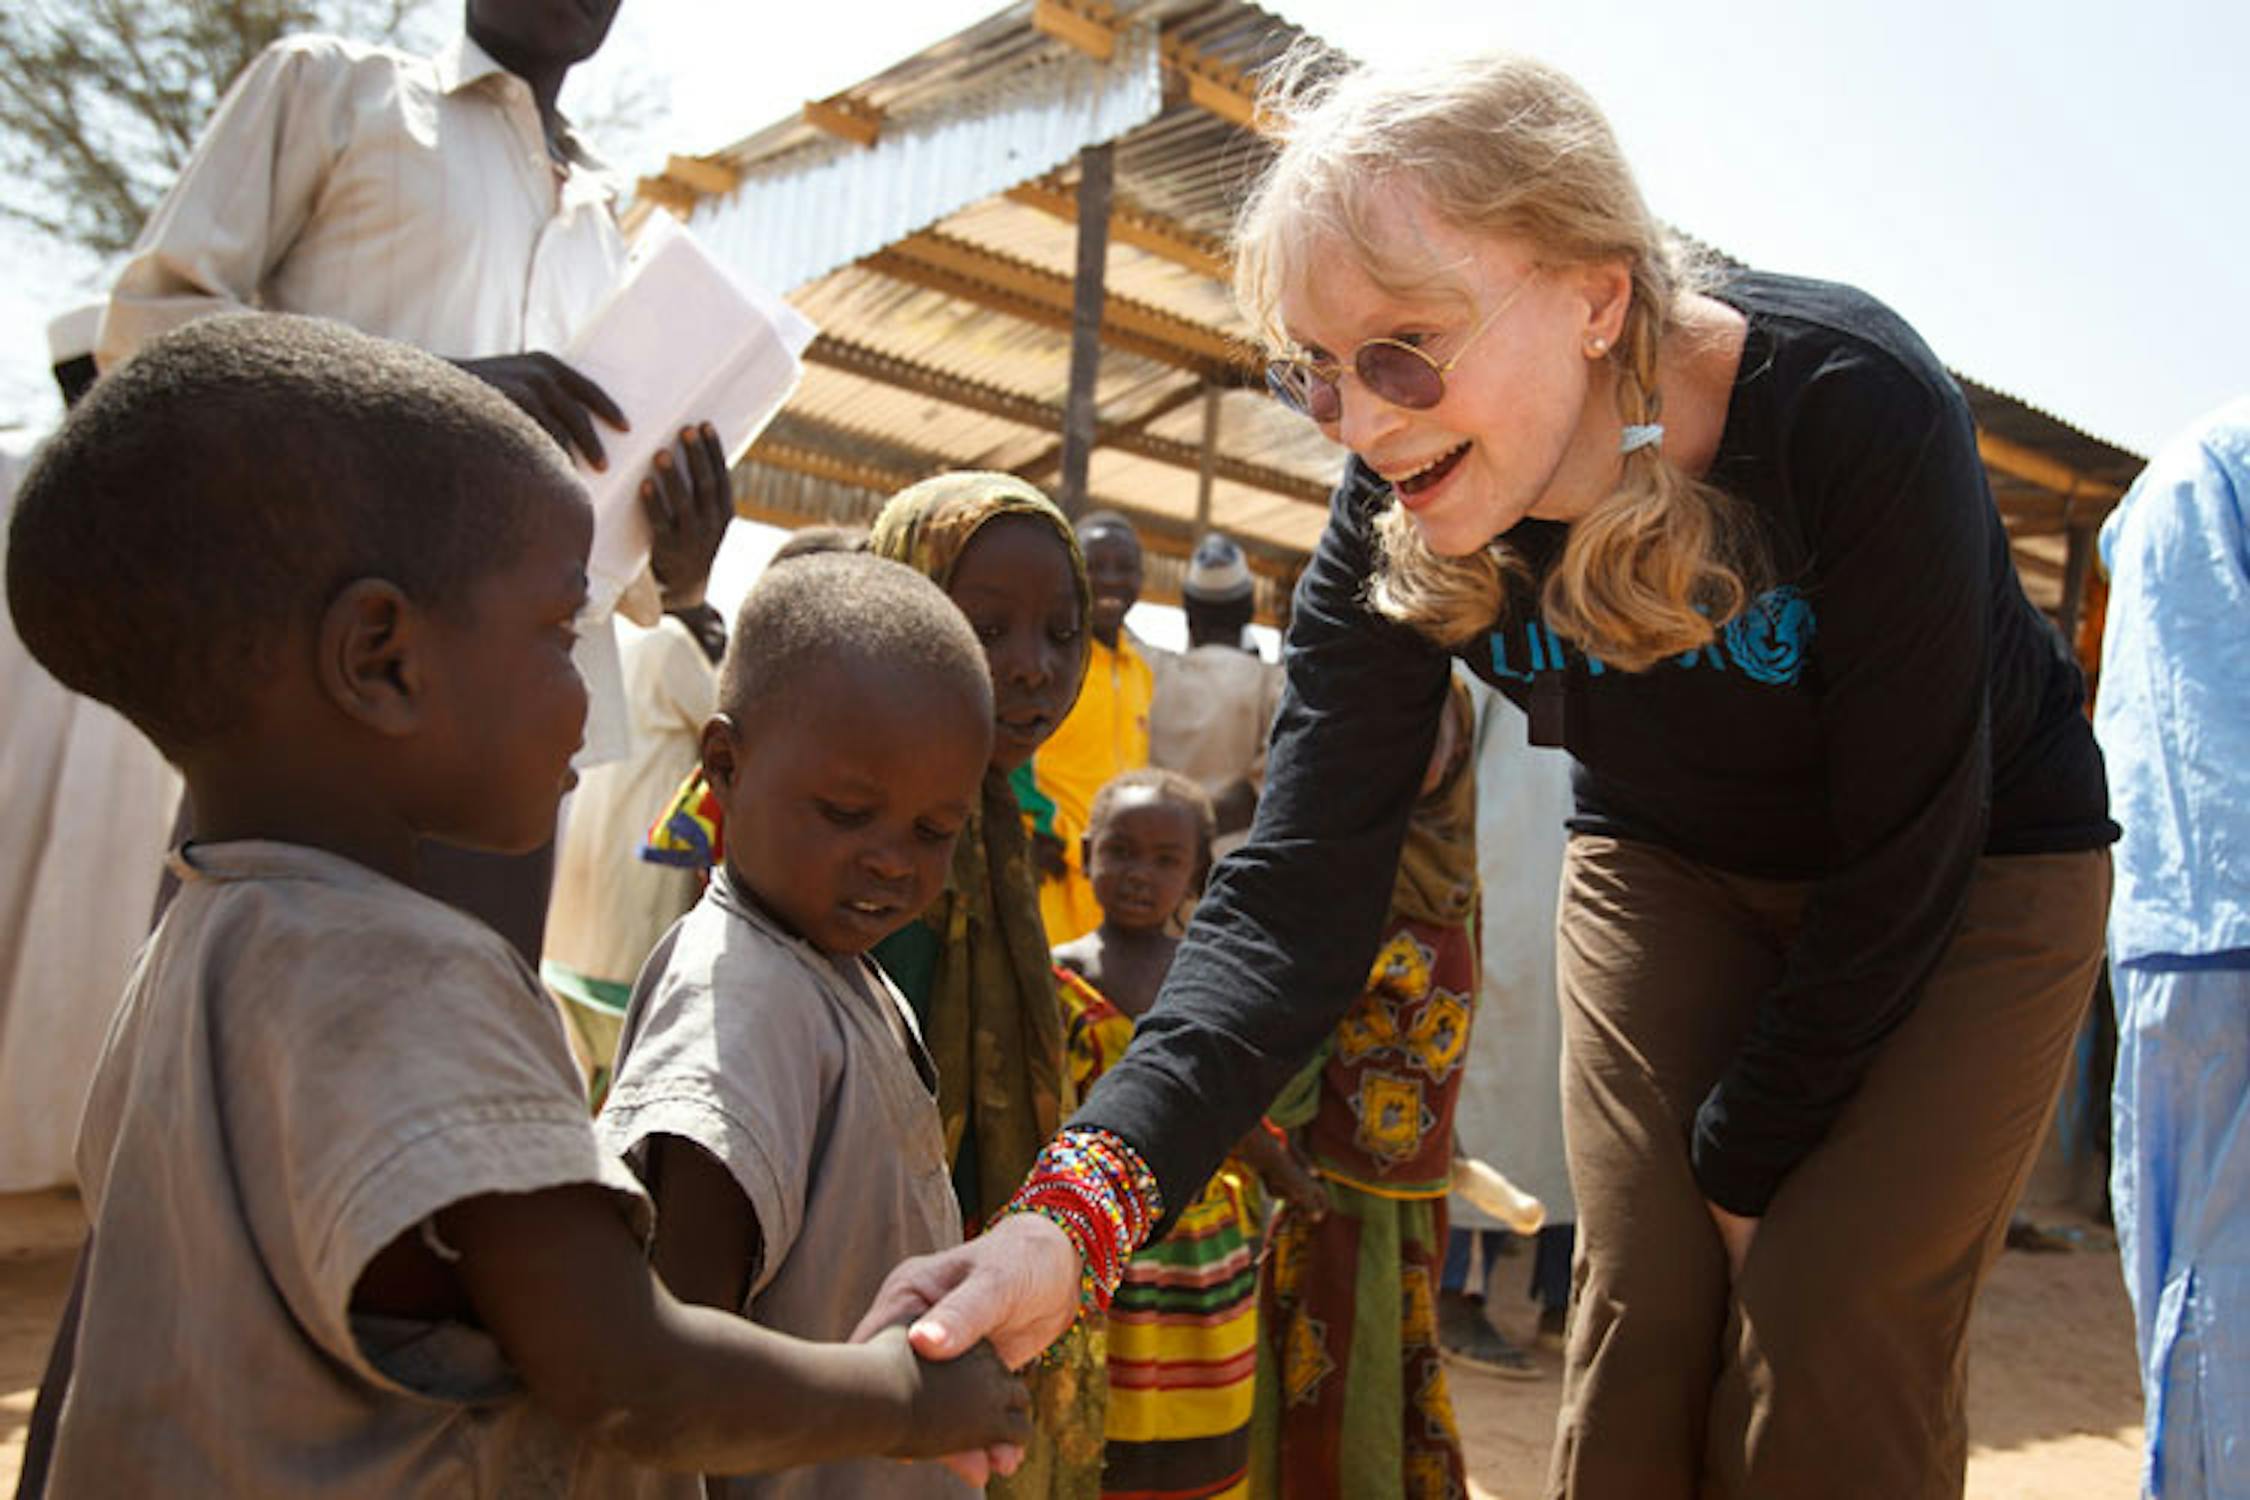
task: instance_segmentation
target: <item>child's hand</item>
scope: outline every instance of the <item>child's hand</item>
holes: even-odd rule
[[[1279,1153],[1276,1163],[1263,1176],[1268,1189],[1309,1220],[1317,1221],[1325,1217],[1331,1203],[1325,1184],[1293,1151]]]
[[[903,1325],[886,1329],[869,1341],[869,1346],[899,1360],[910,1390],[903,1438],[889,1453],[896,1458],[986,1457],[995,1449],[1020,1447],[1030,1436],[1030,1396],[1024,1381],[1007,1371],[990,1342],[981,1342],[957,1359],[934,1362],[913,1352]]]
[[[642,481],[639,498],[652,530],[650,568],[661,590],[664,609],[677,611],[701,603],[713,561],[735,511],[724,451],[715,429],[707,422],[680,431],[683,462],[668,448],[657,453],[650,475]]]
[[[1067,873],[1067,861],[1063,841],[1052,833],[1034,830],[1030,842],[1030,860],[1036,874],[1045,879],[1062,879]]]
[[[1255,1170],[1268,1191],[1289,1207],[1315,1222],[1324,1217],[1332,1204],[1323,1181],[1315,1174],[1288,1138],[1261,1125],[1250,1130],[1236,1147],[1236,1153]]]

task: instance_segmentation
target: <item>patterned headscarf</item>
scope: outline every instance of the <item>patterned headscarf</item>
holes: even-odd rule
[[[939,1078],[939,1104],[950,1158],[957,1158],[968,1131],[975,1131],[976,1199],[963,1207],[971,1226],[981,1223],[1013,1194],[1071,1102],[1064,1099],[1060,1013],[1023,820],[1005,775],[987,773],[980,809],[959,835],[948,890],[923,918],[942,941],[930,995],[927,1041]],[[1050,527],[1070,558],[1080,608],[1080,679],[1088,659],[1091,592],[1082,555],[1068,519],[1035,487],[1009,473],[949,472],[909,487],[889,501],[873,523],[868,550],[914,568],[945,588],[976,533],[991,520],[1014,515],[1035,517]]]

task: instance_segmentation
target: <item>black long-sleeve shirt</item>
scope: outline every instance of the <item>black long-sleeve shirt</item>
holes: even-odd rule
[[[1762,592],[1711,646],[1634,674],[1591,659],[1538,622],[1535,586],[1519,590],[1502,620],[1458,652],[1471,669],[1531,711],[1535,735],[1565,744],[1578,764],[1574,829],[1652,842],[1728,872],[1814,882],[1792,951],[1733,1062],[1699,1109],[1691,1147],[1704,1193],[1735,1213],[1760,1214],[1789,1170],[1822,1139],[1884,1039],[1910,1011],[1955,926],[1977,857],[2100,847],[2116,837],[2077,672],[2020,588],[1959,390],[1912,330],[1876,301],[1846,287],[1746,274],[1715,293],[1747,316],[1747,340],[1710,479],[1748,508],[1768,557]],[[1329,525],[1299,586],[1285,657],[1288,681],[1251,840],[1219,868],[1157,1004],[1073,1121],[1114,1130],[1143,1152],[1173,1207],[1187,1202],[1223,1153],[1330,1030],[1363,983],[1450,670],[1447,654],[1366,608],[1373,517],[1388,496],[1356,461],[1334,497]],[[1539,572],[1557,555],[1564,528],[1527,520],[1505,538]]]

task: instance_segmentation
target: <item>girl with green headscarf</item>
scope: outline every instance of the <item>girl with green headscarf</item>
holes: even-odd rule
[[[979,810],[960,835],[947,891],[923,917],[877,947],[875,954],[914,1006],[938,1074],[940,1110],[965,1223],[973,1232],[1008,1200],[1074,1100],[1064,1098],[1061,1020],[1024,823],[1008,779],[1069,712],[1085,673],[1091,598],[1084,563],[1069,522],[1037,489],[1010,474],[962,471],[938,476],[898,493],[876,518],[869,550],[913,567],[940,585],[968,617],[988,655],[995,697],[995,745]],[[994,1481],[988,1493],[1019,1497],[1097,1497],[1101,1486],[1107,1355],[1099,1323],[1080,1323],[1033,1376],[1036,1433],[1015,1476]]]

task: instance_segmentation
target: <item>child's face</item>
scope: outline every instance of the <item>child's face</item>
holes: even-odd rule
[[[1131,533],[1109,525],[1081,537],[1093,599],[1092,629],[1106,643],[1114,643],[1126,615],[1138,599],[1142,584],[1142,558],[1140,544]]]
[[[535,849],[553,837],[558,800],[575,778],[569,764],[580,745],[589,699],[573,660],[574,622],[588,595],[585,563],[592,534],[591,508],[576,490],[558,490],[534,511],[529,538],[517,560],[477,582],[462,606],[427,613],[432,649],[424,658],[432,704],[427,751],[414,751],[428,765],[414,819],[418,832],[468,846],[510,853]]]
[[[703,745],[705,772],[725,806],[728,868],[768,911],[821,951],[836,955],[860,953],[920,915],[943,889],[957,836],[974,808],[988,759],[990,728],[974,703],[908,671],[810,674],[799,689],[740,727],[722,714],[705,727]]]
[[[1161,929],[1186,899],[1201,863],[1198,820],[1192,810],[1153,788],[1135,787],[1115,795],[1104,819],[1087,837],[1084,857],[1089,879],[1107,922],[1128,930]]]
[[[1084,666],[1079,596],[1068,551],[1052,527],[1032,516],[1002,516],[979,527],[958,558],[947,592],[968,619],[984,649],[992,677],[996,710],[991,767],[1007,773],[1023,763],[1058,728],[1077,697]]]

